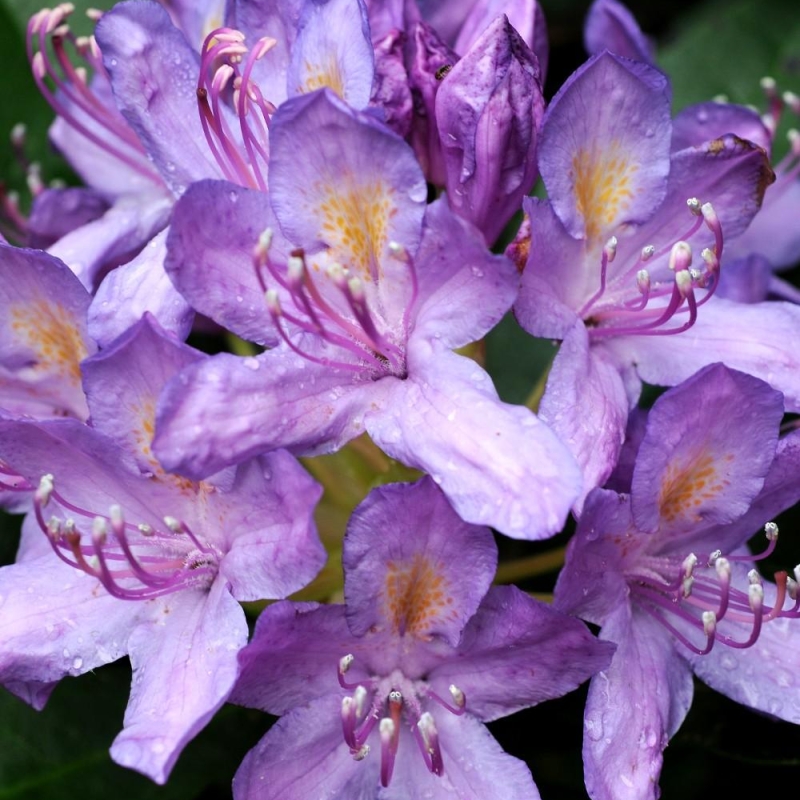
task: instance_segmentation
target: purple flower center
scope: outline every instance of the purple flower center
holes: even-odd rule
[[[55,489],[53,475],[44,475],[34,495],[34,508],[37,521],[57,555],[66,563],[96,578],[113,597],[129,600],[144,600],[162,596],[186,589],[205,589],[212,583],[217,573],[221,552],[197,537],[185,523],[173,517],[164,517],[165,529],[155,528],[145,523],[134,525],[125,521],[121,508],[112,504],[107,514],[99,514],[70,503]],[[51,503],[56,503],[60,513],[45,520],[44,510]],[[85,525],[89,520],[91,529],[86,530]]]
[[[225,27],[215,29],[204,39],[197,91],[198,106],[205,137],[214,156],[227,179],[242,186],[267,191],[266,175],[269,158],[268,134],[270,119],[276,108],[263,94],[252,78],[253,67],[277,44],[275,39],[268,37],[259,38],[251,50],[245,44],[245,35],[237,30]],[[240,136],[235,136],[226,117],[229,100],[236,115]]]
[[[65,21],[74,10],[72,3],[63,3],[52,9],[42,9],[31,17],[27,26],[27,53],[34,79],[42,95],[58,116],[95,145],[158,186],[164,186],[161,178],[148,162],[144,148],[134,132],[111,102],[105,104],[89,86],[87,68],[108,82],[109,77],[103,65],[102,56],[94,36],[75,36]],[[95,22],[101,17],[102,12],[86,12]],[[81,66],[73,65],[73,57],[77,59]],[[68,50],[67,43],[71,46],[72,55]]]
[[[460,716],[465,712],[466,697],[454,684],[449,687],[452,703],[448,703],[431,689],[424,680],[410,680],[397,668],[387,676],[371,676],[366,681],[347,683],[344,677],[355,659],[349,654],[340,659],[338,676],[340,685],[354,693],[343,698],[341,712],[344,739],[356,761],[366,758],[372,748],[366,743],[377,724],[381,748],[381,785],[387,787],[390,783],[400,739],[402,726],[406,726],[416,741],[426,766],[431,773],[440,776],[445,771],[438,734],[433,715],[424,708],[428,701],[434,701],[453,714]]]
[[[393,329],[375,309],[377,282],[365,281],[337,262],[330,262],[322,268],[309,269],[304,251],[299,249],[293,251],[284,267],[270,258],[269,251],[272,235],[268,229],[262,236],[254,251],[256,273],[275,326],[288,346],[302,357],[325,366],[361,373],[373,380],[389,375],[402,378],[406,377],[405,343],[407,336],[408,316],[417,294],[417,279],[413,258],[405,249],[395,244],[390,245],[391,254],[408,267],[413,291],[399,325]],[[305,350],[286,329],[287,322],[302,334],[311,334],[338,354],[332,358]]]
[[[631,595],[639,607],[665,627],[688,649],[700,655],[708,654],[716,642],[734,648],[746,648],[755,644],[765,623],[777,618],[800,618],[800,600],[797,589],[800,567],[795,568],[795,580],[782,571],[775,574],[777,593],[772,607],[765,603],[762,579],[755,569],[749,570],[747,590],[732,586],[732,564],[757,561],[767,557],[775,550],[778,534],[777,524],[769,523],[764,527],[769,546],[759,555],[725,556],[718,550],[700,559],[693,552],[682,560],[675,556],[647,556],[638,558],[635,570],[627,573],[626,578]],[[784,608],[788,596],[790,607]],[[738,638],[749,630],[744,639]]]
[[[577,313],[589,324],[589,335],[594,340],[618,336],[678,334],[690,328],[696,320],[698,308],[711,298],[717,285],[723,245],[721,225],[710,203],[701,204],[695,197],[687,200],[688,210],[696,218],[681,238],[661,248],[651,245],[645,246],[634,261],[609,276],[609,267],[616,259],[619,242],[613,235],[603,248],[601,256],[600,287]],[[701,237],[704,225],[715,237],[713,247],[704,247],[701,252],[702,264],[699,270],[693,263],[693,247],[689,240]],[[695,290],[703,290],[703,296],[698,300]]]

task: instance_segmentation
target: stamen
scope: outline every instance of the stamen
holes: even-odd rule
[[[434,718],[429,712],[424,712],[417,723],[416,727],[420,735],[419,744],[428,769],[434,774],[438,776],[442,775],[444,771],[441,749],[439,743],[438,732],[436,728]]]
[[[379,729],[381,744],[381,765],[380,774],[381,784],[384,788],[389,786],[394,767],[395,760],[399,738],[399,731],[397,726],[393,720],[389,717],[385,717],[380,720]]]

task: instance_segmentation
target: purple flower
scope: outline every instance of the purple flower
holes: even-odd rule
[[[741,703],[792,722],[800,723],[800,684],[797,677],[800,640],[797,582],[780,572],[774,584],[763,581],[752,565],[775,548],[778,530],[769,520],[799,499],[800,436],[796,432],[778,440],[782,409],[781,396],[758,379],[716,364],[661,396],[650,412],[631,471],[627,466],[616,479],[630,491],[629,495],[598,489],[589,495],[555,591],[555,606],[602,626],[601,638],[619,645],[610,667],[592,679],[585,713],[583,749],[587,788],[593,800],[656,799],[664,748],[683,720],[692,700],[692,672],[714,688]],[[765,521],[768,546],[762,556],[751,555],[745,543]]]
[[[511,262],[487,252],[479,234],[440,201],[426,208],[426,183],[408,146],[369,116],[353,112],[327,91],[285,102],[272,121],[269,197],[211,181],[193,186],[177,205],[169,245],[167,268],[177,287],[198,310],[245,338],[277,347],[253,359],[223,354],[189,368],[167,387],[161,402],[156,449],[165,466],[196,478],[257,453],[284,446],[299,455],[334,451],[365,430],[392,457],[430,472],[465,520],[492,525],[512,536],[538,538],[558,530],[578,489],[578,474],[563,446],[527,409],[501,404],[486,373],[475,363],[449,351],[479,338],[497,323],[514,299],[518,278]]]
[[[549,194],[549,202],[531,199],[524,206],[530,217],[528,256],[515,312],[522,326],[535,336],[563,339],[540,408],[541,417],[570,445],[584,471],[584,494],[607,478],[619,454],[629,410],[639,397],[640,381],[673,386],[714,360],[762,377],[784,393],[787,410],[800,407],[800,364],[793,343],[800,328],[800,310],[790,304],[744,305],[714,296],[725,242],[743,231],[756,213],[772,174],[762,149],[731,134],[674,151],[669,111],[669,89],[666,77],[649,66],[605,53],[591,59],[568,80],[548,109],[539,143],[540,169]]]
[[[653,44],[643,34],[634,17],[625,5],[617,0],[594,0],[587,15],[584,28],[584,43],[586,51],[591,55],[596,55],[608,50],[616,55],[654,65]]]
[[[20,249],[0,242],[0,416],[42,418],[70,416],[85,420],[88,411],[81,386],[80,362],[97,348],[88,335],[86,317],[90,296],[77,279],[61,261],[41,251]]]
[[[253,460],[197,483],[163,472],[150,450],[158,391],[172,374],[203,356],[165,336],[147,317],[120,340],[84,363],[83,372],[93,428],[71,419],[46,422],[0,421],[0,458],[37,488],[33,512],[26,518],[17,563],[0,570],[0,683],[39,709],[61,677],[83,673],[128,654],[135,672],[123,729],[111,747],[112,758],[163,784],[184,745],[202,728],[228,697],[238,673],[236,654],[247,641],[247,623],[238,601],[288,596],[312,579],[326,559],[311,518],[320,490],[291,456],[281,451]]]
[[[512,587],[490,587],[497,555],[490,530],[460,521],[429,477],[413,485],[393,485],[374,490],[352,515],[344,543],[345,606],[281,603],[264,610],[251,643],[240,655],[242,670],[233,701],[284,716],[246,757],[233,782],[236,800],[321,796],[372,798],[449,797],[514,800],[539,797],[526,766],[505,753],[481,724],[569,691],[609,662],[611,653],[580,624]]]
[[[764,300],[770,294],[795,303],[800,302],[800,291],[774,273],[794,266],[800,258],[800,232],[796,223],[800,207],[800,137],[793,130],[789,135],[789,152],[774,165],[776,180],[766,191],[762,208],[745,231],[727,243],[727,261],[721,275],[720,296],[743,302],[754,303]],[[766,77],[762,83],[769,102],[769,112],[762,116],[754,109],[727,103],[709,102],[687,107],[676,117],[673,132],[673,149],[694,145],[710,136],[731,133],[754,143],[770,154],[773,150],[778,125],[787,108],[796,114],[800,114],[800,100],[790,92],[780,96],[773,80]]]

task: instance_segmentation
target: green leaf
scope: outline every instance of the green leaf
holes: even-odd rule
[[[121,727],[130,681],[130,671],[125,661],[80,677],[65,679],[56,689],[49,703],[42,712],[36,712],[6,692],[0,693],[0,800],[106,800],[113,793],[115,797],[142,800],[190,800],[201,797],[230,796],[230,783],[237,767],[246,753],[267,729],[270,717],[233,706],[224,707],[205,730],[185,749],[166,786],[158,786],[145,777],[115,765],[108,754],[108,748]]]

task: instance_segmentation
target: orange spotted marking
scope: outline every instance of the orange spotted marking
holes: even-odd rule
[[[329,58],[325,64],[314,64],[308,61],[304,62],[302,71],[303,75],[302,82],[297,88],[299,93],[310,93],[318,89],[328,87],[344,100],[344,79],[338,63],[335,59]]]
[[[729,485],[729,481],[718,470],[716,461],[730,462],[734,459],[730,454],[716,460],[710,454],[703,454],[684,465],[670,464],[663,479],[659,502],[661,518],[670,523],[681,517],[689,521],[698,521],[702,518],[699,512],[702,506],[716,497]]]
[[[623,213],[629,208],[635,192],[633,180],[639,166],[628,162],[618,144],[613,144],[606,150],[601,152],[581,150],[576,153],[572,160],[572,165],[577,208],[585,220],[587,238],[593,239],[609,231]]]
[[[323,199],[319,207],[323,217],[320,235],[333,249],[333,255],[354,273],[367,280],[371,279],[374,269],[379,273],[380,257],[387,243],[389,223],[397,211],[393,198],[393,190],[380,180],[358,186],[324,185],[317,188]]]
[[[37,359],[34,369],[60,374],[76,383],[80,382],[80,363],[88,354],[84,340],[72,314],[59,304],[48,300],[41,299],[29,304],[12,307],[10,313],[11,327],[15,334],[27,344],[35,354]]]
[[[439,565],[432,562],[422,554],[416,554],[410,561],[390,561],[387,565],[387,574],[383,593],[384,615],[391,624],[396,633],[409,633],[421,638],[426,638],[437,623],[445,619],[455,619],[454,602],[449,589],[448,582],[442,573]]]

